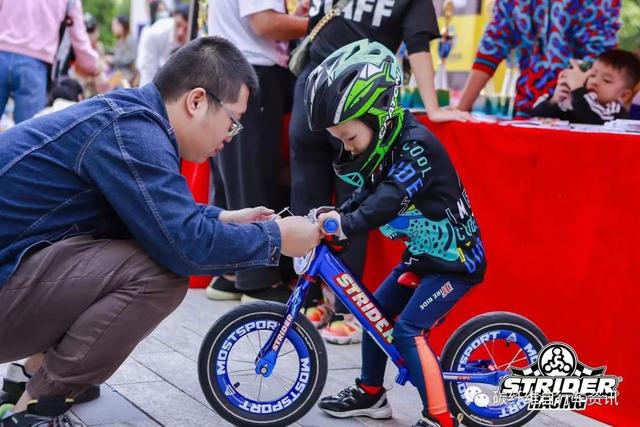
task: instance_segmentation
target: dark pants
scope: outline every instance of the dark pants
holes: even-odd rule
[[[291,154],[291,171],[292,177],[291,204],[294,214],[299,215],[307,214],[310,209],[328,205],[338,205],[349,197],[356,188],[339,179],[334,172],[332,163],[339,153],[341,146],[341,142],[333,137],[326,131],[312,132],[309,128],[304,103],[304,88],[307,76],[315,68],[315,64],[309,64],[297,79],[294,92],[294,99],[289,133]],[[343,254],[342,258],[355,274],[362,278],[364,270],[367,235],[350,236],[350,249]],[[336,312],[346,312],[341,303]],[[332,201],[335,193],[335,202]]]
[[[244,129],[232,142],[226,145],[213,163],[214,204],[223,206],[230,210],[259,206],[264,206],[279,210],[282,204],[279,192],[281,185],[281,172],[282,116],[290,110],[291,98],[292,75],[288,70],[278,66],[254,66],[260,85],[260,92],[251,96],[247,110],[242,120]],[[282,281],[279,267],[267,267],[244,270],[236,273],[236,287],[240,290],[250,291],[267,288]]]
[[[453,306],[472,288],[473,284],[454,276],[442,275],[434,275],[424,276],[416,290],[397,284],[398,277],[406,270],[402,265],[395,269],[380,286],[374,294],[387,318],[394,318],[398,316],[394,325],[393,342],[405,360],[414,386],[418,389],[425,409],[432,415],[442,414],[448,410],[447,406],[441,369],[438,359],[428,344],[426,333],[447,315]],[[368,334],[363,334],[362,353],[362,369],[361,376],[363,384],[381,386],[383,382],[387,356]]]
[[[43,396],[75,396],[92,384],[100,384],[112,375],[141,340],[145,338],[157,325],[180,304],[188,288],[187,278],[178,276],[155,263],[133,240],[95,240],[88,235],[69,238],[27,255],[11,278],[0,290],[0,363],[17,360],[46,351],[42,367],[35,373],[27,384],[27,391],[35,398]]]

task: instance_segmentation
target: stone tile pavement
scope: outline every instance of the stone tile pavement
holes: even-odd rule
[[[116,373],[102,387],[102,396],[97,401],[75,406],[72,411],[76,419],[88,426],[105,427],[128,426],[144,427],[161,426],[175,427],[208,426],[230,426],[211,409],[203,395],[198,382],[196,363],[200,344],[205,334],[216,319],[237,304],[236,302],[215,302],[207,300],[202,290],[190,290],[181,306],[138,346]],[[315,407],[308,414],[298,421],[297,425],[308,427],[332,426],[341,427],[369,426],[394,427],[413,425],[419,415],[420,404],[418,394],[410,386],[404,387],[394,385],[395,367],[388,366],[385,384],[393,387],[388,394],[394,410],[394,419],[387,421],[377,421],[366,418],[339,420],[328,417]],[[358,345],[338,346],[328,344],[329,364],[330,369],[324,393],[333,393],[352,383],[354,378],[359,374],[360,350]],[[574,412],[542,412],[528,424],[532,427],[597,427],[606,425],[575,413]],[[0,376],[4,374],[5,366],[0,365]]]

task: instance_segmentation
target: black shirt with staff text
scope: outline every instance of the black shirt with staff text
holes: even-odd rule
[[[311,47],[311,60],[316,63],[320,63],[334,51],[352,42],[366,38],[382,43],[393,52],[397,51],[402,41],[406,43],[409,54],[420,52],[429,51],[429,42],[440,36],[434,6],[432,0],[352,0],[344,9],[341,15],[333,19],[321,31]],[[310,19],[308,31],[310,31],[321,18],[331,10],[338,0],[312,0],[309,12]]]

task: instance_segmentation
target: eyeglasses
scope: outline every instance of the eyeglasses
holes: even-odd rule
[[[217,96],[210,92],[205,89],[205,92],[217,102],[222,108],[228,116],[232,122],[232,126],[227,135],[229,139],[230,139],[238,135],[243,129],[243,125],[235,118],[231,112]]]

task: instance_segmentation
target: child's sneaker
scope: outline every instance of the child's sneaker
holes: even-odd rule
[[[342,390],[335,395],[324,397],[318,402],[318,407],[326,413],[337,418],[344,418],[358,416],[365,416],[376,419],[390,419],[392,416],[392,409],[388,402],[385,389],[381,388],[379,392],[375,394],[369,394],[360,387],[360,379],[356,379],[355,384]]]
[[[327,304],[322,304],[318,303],[309,307],[304,308],[301,310],[314,326],[319,329],[323,327],[328,323],[331,318],[332,312]]]
[[[341,345],[359,343],[362,341],[362,329],[358,322],[355,319],[352,314],[334,314],[329,324],[320,330],[321,334],[324,340],[329,343]]]
[[[242,292],[235,288],[235,281],[228,279],[223,275],[212,278],[212,279],[205,291],[205,295],[212,300],[241,300]]]
[[[423,411],[421,419],[416,422],[413,427],[458,427],[459,423],[457,421],[454,417],[447,413],[442,414],[438,416],[439,420],[427,414]]]

